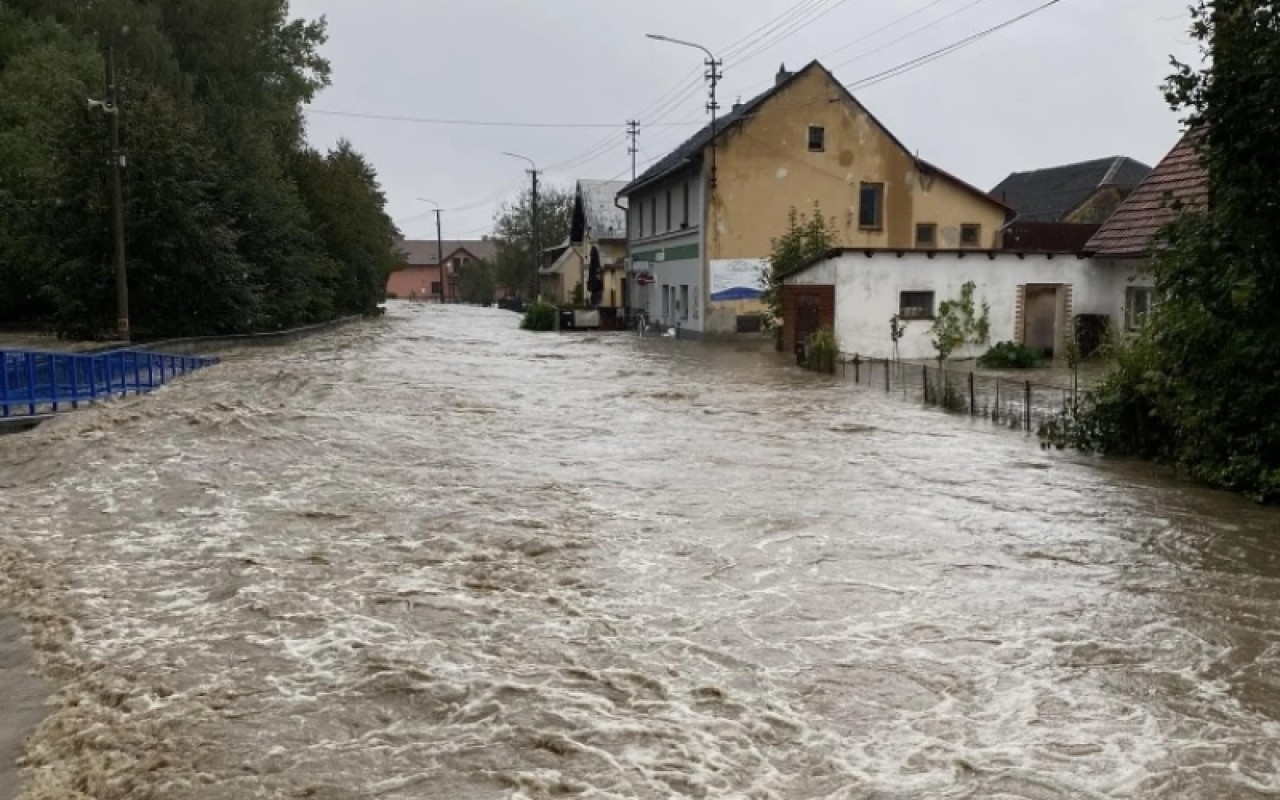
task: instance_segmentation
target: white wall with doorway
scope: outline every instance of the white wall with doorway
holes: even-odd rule
[[[975,304],[979,309],[984,301],[990,305],[991,342],[1016,341],[1029,333],[1061,343],[1069,330],[1068,315],[1101,314],[1121,330],[1125,324],[1127,288],[1151,285],[1138,262],[1113,262],[1084,259],[1071,255],[1021,254],[1010,252],[996,252],[846,251],[787,279],[788,285],[831,285],[835,287],[835,327],[844,354],[881,358],[894,355],[889,323],[894,314],[900,314],[905,330],[898,352],[903,359],[928,359],[936,356],[930,331],[940,303],[960,297],[963,285],[971,281],[975,284]],[[1028,300],[1037,303],[1038,312],[1019,314],[1018,307],[1025,288]],[[953,358],[976,357],[987,348],[970,346]],[[1022,322],[1022,337],[1016,328]]]

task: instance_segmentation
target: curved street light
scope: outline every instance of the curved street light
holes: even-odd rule
[[[709,182],[710,188],[715,189],[717,178],[717,169],[716,158],[718,126],[717,128],[719,104],[717,98],[717,91],[718,83],[721,77],[720,69],[724,63],[720,60],[716,59],[713,53],[706,47],[696,43],[659,34],[648,33],[646,37],[656,41],[664,42],[699,50],[707,55],[706,64],[709,70],[706,76],[710,83],[710,102],[706,105],[712,116],[711,127],[711,168]]]
[[[540,255],[538,219],[538,171],[536,163],[529,156],[504,151],[503,155],[528,162],[531,168],[529,172],[532,179],[531,207],[530,212],[532,239],[532,254],[533,266],[531,282],[531,301],[537,298],[539,291],[539,259]]]

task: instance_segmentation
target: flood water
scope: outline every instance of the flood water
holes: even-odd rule
[[[31,743],[30,798],[450,798],[1034,798],[1256,798],[1280,796],[1280,516],[1231,496],[1188,487],[1149,467],[1039,451],[1031,438],[796,370],[759,349],[617,335],[528,335],[503,311],[394,305],[389,316],[280,350],[246,352],[151,395],[68,416],[27,435],[0,438],[0,566],[62,703]]]

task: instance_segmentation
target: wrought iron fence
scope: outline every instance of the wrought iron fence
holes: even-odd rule
[[[1091,393],[1078,388],[1045,384],[971,371],[948,370],[926,364],[899,362],[883,359],[864,359],[856,356],[841,362],[841,373],[858,384],[961,414],[984,418],[1029,432],[1039,430],[1042,425],[1059,420],[1092,401]]]
[[[36,351],[0,351],[0,417],[40,416],[123,395],[146,393],[178,377],[219,362],[218,358],[157,353],[130,349],[92,354],[57,353]]]

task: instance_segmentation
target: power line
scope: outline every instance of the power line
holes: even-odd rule
[[[862,53],[833,67],[834,70],[847,66],[884,51],[896,44],[911,38],[961,14],[987,1],[988,0],[973,0],[964,6],[950,13],[911,31],[876,48]]]
[[[742,54],[735,60],[735,65],[739,66],[748,62],[767,52],[782,42],[819,21],[831,13],[845,5],[850,0],[839,0],[835,4],[819,10],[813,15],[807,19],[801,19],[796,21],[789,27],[781,32],[771,41],[763,43],[756,49]]]
[[[846,86],[849,90],[867,88],[906,73],[958,51],[1002,30],[1060,3],[1062,0],[1050,0],[1044,4],[1015,17],[944,47],[881,72],[859,80]]]
[[[310,114],[381,121],[426,124],[481,127],[541,128],[564,129],[598,129],[622,127],[625,123],[590,123],[584,122],[574,123],[541,122],[531,121],[502,121],[415,117],[399,115],[388,115],[310,108],[305,111]],[[701,124],[695,121],[666,123],[662,126],[677,127]]]

